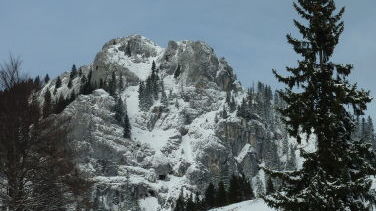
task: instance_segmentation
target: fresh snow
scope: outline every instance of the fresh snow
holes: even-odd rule
[[[276,209],[271,208],[267,206],[265,202],[261,199],[257,199],[255,200],[251,200],[233,204],[223,207],[210,210],[212,211],[276,211]]]

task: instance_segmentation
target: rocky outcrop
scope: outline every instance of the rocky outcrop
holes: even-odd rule
[[[246,94],[237,81],[232,69],[224,59],[219,59],[215,54],[213,49],[203,42],[195,41],[169,42],[166,49],[159,47],[149,40],[138,35],[115,39],[106,43],[96,56],[93,63],[84,68],[84,75],[92,71],[92,84],[108,83],[114,71],[118,81],[121,76],[125,83],[123,89],[118,88],[118,97],[123,99],[132,127],[130,139],[123,138],[123,129],[114,117],[115,99],[102,89],[98,89],[88,96],[81,95],[60,114],[70,118],[72,129],[68,135],[76,152],[81,170],[96,182],[93,188],[93,198],[96,206],[103,210],[140,209],[137,204],[139,200],[153,199],[158,202],[156,209],[168,210],[172,207],[181,190],[194,193],[203,191],[209,182],[217,183],[224,180],[227,184],[232,174],[243,174],[251,180],[259,171],[258,164],[265,161],[266,157],[271,157],[269,149],[275,147],[273,131],[266,128],[261,119],[244,120],[236,115],[236,110],[230,111],[226,102],[226,94],[231,92],[238,105]],[[154,99],[154,105],[147,111],[141,110],[138,105],[138,83],[145,80],[150,74],[153,60],[156,64],[156,71],[168,97],[167,102],[162,104],[159,99]],[[62,82],[68,81],[69,74],[65,74]],[[224,109],[228,110],[225,118],[221,114]]]

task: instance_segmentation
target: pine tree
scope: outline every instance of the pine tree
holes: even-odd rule
[[[52,109],[51,94],[49,90],[47,90],[44,95],[43,113],[43,115],[44,119],[45,118],[52,113]]]
[[[174,210],[175,211],[185,211],[185,203],[182,189],[181,192],[176,202],[176,204]]]
[[[119,90],[123,90],[124,88],[124,82],[122,73],[120,73],[119,80]]]
[[[145,100],[145,87],[144,82],[140,82],[139,85],[138,96],[139,104],[139,108],[144,111],[146,111]]]
[[[115,118],[122,126],[124,122],[124,117],[125,115],[123,102],[121,98],[122,97],[117,97],[117,100],[115,106],[114,105]]]
[[[112,76],[110,81],[109,84],[109,90],[108,90],[110,95],[113,96],[117,95],[116,94],[116,77],[115,72],[112,72]]]
[[[164,84],[162,80],[161,83],[161,102],[163,106],[167,107],[168,105],[168,99],[164,88]]]
[[[123,137],[126,138],[131,138],[131,127],[129,119],[128,114],[125,114],[124,118],[124,122],[123,129],[124,129],[123,133]]]
[[[230,180],[229,188],[228,193],[228,197],[229,203],[236,203],[241,201],[240,196],[241,198],[241,193],[239,183],[239,178],[234,175],[233,174]]]
[[[50,78],[48,74],[47,73],[44,79],[44,83],[47,84],[49,82]]]
[[[369,92],[359,90],[347,80],[347,76],[351,73],[352,65],[339,65],[330,61],[344,27],[341,19],[344,12],[344,7],[337,14],[334,0],[298,0],[294,7],[302,18],[307,20],[308,25],[306,26],[295,20],[295,25],[304,38],[300,40],[287,35],[288,42],[292,45],[295,51],[302,56],[296,68],[286,68],[290,75],[284,77],[273,71],[279,81],[285,83],[288,87],[281,92],[283,100],[288,104],[287,108],[280,110],[288,127],[288,133],[300,143],[302,133],[307,134],[307,138],[314,132],[317,143],[317,152],[307,152],[302,149],[301,154],[305,159],[301,169],[287,172],[277,172],[264,168],[271,176],[281,178],[284,185],[280,191],[263,198],[270,206],[286,210],[336,210],[369,210],[369,202],[374,203],[375,199],[369,191],[371,184],[369,174],[376,174],[375,166],[370,163],[367,159],[375,160],[375,155],[368,149],[369,145],[356,141],[351,140],[351,133],[355,127],[352,114],[347,108],[347,104],[353,108],[355,115],[363,114],[366,107],[366,103],[370,102]]]
[[[227,192],[224,185],[223,181],[220,181],[218,185],[218,189],[216,193],[216,205],[217,207],[221,207],[227,205]]]
[[[181,72],[181,66],[179,65],[178,64],[177,68],[174,73],[174,78],[178,78],[180,76]]]
[[[274,186],[272,181],[271,177],[269,177],[266,183],[266,194],[271,194],[275,192]]]
[[[72,83],[72,79],[70,78],[67,86],[68,86],[69,89],[72,88],[73,84]]]
[[[212,184],[214,183],[210,183],[205,192],[205,204],[207,209],[209,209],[215,207],[215,200],[216,190],[214,185]]]
[[[58,76],[56,81],[55,88],[56,89],[60,88],[62,86],[62,82],[59,76]]]
[[[70,74],[70,79],[72,80],[76,77],[77,73],[77,69],[75,64],[73,64]]]

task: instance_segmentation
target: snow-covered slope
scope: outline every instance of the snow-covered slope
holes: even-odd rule
[[[95,181],[93,192],[93,200],[98,209],[108,210],[137,209],[142,208],[149,210],[168,210],[173,207],[176,199],[182,190],[185,194],[202,192],[210,182],[217,183],[221,180],[228,182],[230,175],[242,173],[258,187],[259,191],[263,191],[264,175],[258,171],[258,163],[271,163],[270,150],[280,145],[283,138],[279,129],[272,129],[257,117],[248,121],[236,115],[236,110],[231,111],[225,99],[229,92],[238,106],[246,95],[246,91],[236,79],[232,69],[224,59],[216,56],[212,48],[200,41],[184,41],[180,42],[170,41],[167,48],[160,47],[153,42],[139,35],[134,35],[129,37],[114,39],[106,43],[90,65],[81,67],[82,75],[87,77],[91,71],[91,85],[96,86],[101,83],[109,84],[114,72],[117,80],[125,83],[117,86],[117,94],[123,99],[132,127],[130,139],[123,138],[121,125],[115,120],[113,108],[117,100],[102,89],[98,89],[89,95],[80,95],[61,113],[71,118],[72,130],[69,137],[76,151],[81,169]],[[155,61],[158,75],[168,97],[167,105],[160,102],[160,96],[146,112],[139,108],[139,82],[146,80],[150,74],[153,61]],[[49,82],[40,93],[42,103],[45,90],[51,90],[54,100],[61,96],[70,96],[72,92],[79,93],[79,89],[82,84],[79,77],[75,78],[71,90],[67,86],[70,73],[65,73],[60,76],[63,85],[55,91],[56,79]],[[277,158],[278,165],[285,160]],[[278,152],[283,159],[283,152]],[[222,114],[226,110],[226,117]],[[153,206],[147,205],[153,202]]]
[[[255,200],[246,201],[242,202],[219,208],[213,209],[210,211],[276,211],[276,209],[271,208],[267,206],[263,200],[259,199]]]

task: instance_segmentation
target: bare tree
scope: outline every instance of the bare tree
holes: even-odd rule
[[[0,89],[9,89],[15,85],[16,84],[26,79],[26,76],[21,72],[21,68],[22,60],[18,57],[14,57],[11,53],[9,56],[9,61],[2,64],[0,64]]]

